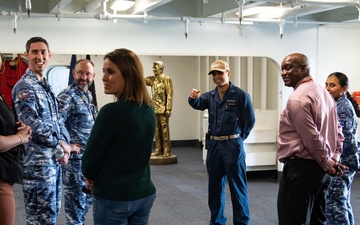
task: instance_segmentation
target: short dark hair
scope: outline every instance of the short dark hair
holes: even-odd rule
[[[26,52],[28,52],[30,48],[30,45],[33,43],[39,42],[43,42],[47,47],[48,52],[50,52],[49,44],[48,43],[44,38],[40,37],[33,37],[29,39],[26,43]]]

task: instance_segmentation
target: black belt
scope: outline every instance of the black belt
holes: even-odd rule
[[[291,156],[293,157],[284,158],[283,162],[285,163],[286,162],[290,160],[301,159],[295,156]]]
[[[240,137],[240,134],[232,134],[234,135],[219,136],[210,136],[210,139],[213,140],[221,141],[225,140],[236,139]]]

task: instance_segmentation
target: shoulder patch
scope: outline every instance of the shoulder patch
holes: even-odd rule
[[[18,93],[18,99],[21,100],[29,99],[31,94],[30,95],[30,91],[26,90],[23,91]]]

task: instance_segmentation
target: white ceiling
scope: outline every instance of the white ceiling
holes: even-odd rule
[[[118,12],[114,13],[109,7],[113,0],[5,0],[1,0],[0,7],[0,20],[3,18],[11,18],[12,20],[29,19],[38,17],[59,19],[72,18],[109,20],[120,19],[140,19],[145,21],[150,20],[180,20],[184,22],[197,22],[204,23],[208,22],[231,23],[239,23],[239,16],[235,13],[240,12],[245,13],[247,9],[260,6],[272,6],[284,9],[282,16],[269,16],[258,14],[251,15],[243,17],[242,22],[251,22],[255,25],[259,23],[308,23],[315,24],[360,25],[359,20],[359,1],[353,0],[296,0],[292,1],[282,0],[244,0],[137,0],[134,6],[125,12]],[[31,3],[31,9],[28,16],[26,2]]]

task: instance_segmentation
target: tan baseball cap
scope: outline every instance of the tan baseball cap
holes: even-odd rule
[[[213,71],[218,71],[225,72],[229,70],[229,67],[228,63],[222,60],[217,60],[213,62],[210,67],[210,73],[209,71],[208,75],[212,74]]]

